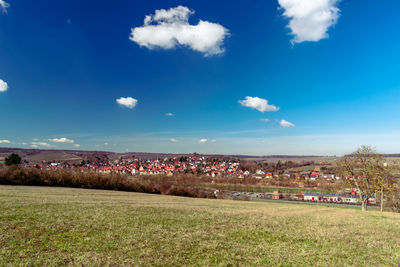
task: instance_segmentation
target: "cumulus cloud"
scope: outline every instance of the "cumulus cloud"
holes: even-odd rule
[[[104,146],[108,146],[109,144],[110,143],[106,142],[105,141]]]
[[[4,140],[0,140],[0,144],[10,144],[11,142],[11,141],[3,139]]]
[[[77,148],[81,146],[80,144],[74,144],[74,147],[78,147]]]
[[[137,105],[138,101],[138,100],[131,97],[120,97],[120,98],[115,101],[119,104],[119,105],[124,106],[128,108],[132,109]]]
[[[281,108],[275,106],[268,103],[268,100],[257,97],[246,96],[245,99],[246,100],[239,100],[238,102],[243,106],[258,110],[258,111],[262,112],[269,111],[277,111]]]
[[[260,120],[264,122],[270,122],[270,119],[266,118],[261,118]]]
[[[189,16],[193,15],[195,11],[183,6],[179,6],[173,8],[156,10],[154,15],[146,15],[144,21],[144,25],[140,27],[131,28],[131,33],[130,40],[136,43],[140,46],[150,49],[158,48],[163,49],[172,49],[178,46],[185,46],[202,53],[207,56],[222,54],[224,51],[223,44],[225,37],[229,36],[229,31],[220,24],[206,21],[200,20],[197,25],[193,25],[189,24]]]
[[[31,142],[31,147],[35,148],[42,147],[54,147],[54,145],[49,144],[45,142]]]
[[[0,7],[3,13],[7,13],[7,9],[10,5],[6,2],[4,0],[0,0]]]
[[[49,141],[59,143],[74,143],[74,140],[69,139],[65,137],[61,137],[63,138],[58,138],[48,139]]]
[[[340,0],[278,0],[281,9],[283,9],[283,16],[289,19],[289,23],[287,27],[290,29],[293,36],[292,43],[299,43],[307,41],[313,41],[315,42],[328,37],[328,29],[337,23],[340,11],[337,5]]]
[[[0,92],[4,92],[8,90],[8,84],[4,81],[0,79]]]
[[[172,138],[171,137],[170,142],[174,143],[178,142],[178,140],[174,138]]]
[[[281,120],[279,124],[283,127],[286,128],[292,127],[296,126],[294,124],[289,122],[285,120]]]
[[[204,139],[200,139],[199,142],[201,143],[205,143],[209,140],[202,138]]]
[[[174,114],[169,112],[169,113],[164,114],[168,117],[171,117],[176,115]]]

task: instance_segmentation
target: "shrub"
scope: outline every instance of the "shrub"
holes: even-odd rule
[[[172,179],[168,181],[167,177],[149,177],[141,179],[133,179],[124,175],[114,174],[104,174],[92,172],[87,172],[63,170],[39,170],[35,168],[24,168],[13,165],[12,166],[0,169],[0,184],[17,185],[59,186],[64,187],[111,190],[126,191],[144,193],[172,195],[190,197],[213,197],[212,193],[205,190],[197,189],[182,185],[174,185]],[[178,180],[182,182],[186,178],[180,177]],[[194,183],[193,178],[188,178],[190,182]]]

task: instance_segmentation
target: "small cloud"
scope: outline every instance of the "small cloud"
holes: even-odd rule
[[[38,147],[56,147],[53,145],[49,144],[45,142],[31,142],[31,147],[37,148]]]
[[[294,127],[295,125],[285,120],[281,120],[279,124],[283,127],[285,128]]]
[[[266,118],[261,118],[260,121],[265,122],[270,122],[270,119]]]
[[[7,7],[8,9],[10,5],[6,2],[4,0],[0,0],[0,6],[3,13],[7,13]]]
[[[79,144],[74,144],[73,146],[78,148],[78,147],[82,146]]]
[[[222,54],[225,50],[223,44],[225,37],[229,36],[229,32],[226,28],[219,24],[201,20],[195,25],[189,24],[189,17],[195,12],[184,6],[178,6],[167,10],[165,9],[155,10],[155,14],[145,16],[144,22],[143,26],[132,28],[131,33],[130,40],[138,44],[139,46],[151,49],[159,48],[164,49],[173,49],[179,46],[185,46],[202,53],[207,56]]]
[[[268,104],[268,100],[257,97],[246,96],[245,99],[246,100],[239,100],[238,102],[243,106],[258,110],[259,111],[261,112],[270,111],[274,112],[279,110],[280,108],[273,105]]]
[[[120,97],[120,98],[115,101],[119,104],[119,105],[124,106],[128,108],[132,109],[137,105],[138,101],[138,100],[131,97]]]
[[[74,143],[74,140],[69,139],[65,137],[61,137],[63,138],[58,138],[48,139],[49,141],[59,143]]]
[[[289,19],[289,23],[287,27],[291,30],[291,34],[295,37],[290,41],[293,43],[299,43],[307,41],[312,41],[316,42],[324,38],[328,38],[328,34],[327,32],[330,27],[336,24],[339,17],[339,13],[340,11],[337,5],[340,0],[278,0],[281,9],[284,9],[283,16]]]
[[[34,138],[34,139],[31,140],[35,142],[39,141],[39,139],[38,138]]]
[[[205,143],[209,140],[202,138],[204,139],[200,139],[199,142],[201,143]]]
[[[21,142],[20,145],[27,145],[27,143],[25,142]]]
[[[109,144],[110,143],[106,142],[105,141],[104,146],[108,146]]]
[[[165,116],[170,117],[175,116],[175,114],[171,113],[166,113]]]
[[[172,139],[171,137],[170,142],[175,143],[179,142],[178,141],[177,139],[173,138]]]
[[[12,141],[6,140],[0,140],[0,144],[10,144],[11,142]]]
[[[4,92],[8,90],[8,84],[4,81],[0,79],[0,92]]]
[[[209,141],[213,143],[217,142],[217,140],[216,139],[212,139],[212,140]]]

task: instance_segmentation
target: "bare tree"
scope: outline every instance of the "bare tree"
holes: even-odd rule
[[[362,146],[351,154],[343,157],[343,159],[338,162],[338,166],[343,177],[349,184],[353,188],[357,189],[362,205],[362,211],[366,211],[369,199],[374,196],[380,190],[383,196],[384,188],[389,184],[387,180],[389,176],[388,169],[384,163],[383,157],[379,154],[377,154],[375,150],[368,146]]]

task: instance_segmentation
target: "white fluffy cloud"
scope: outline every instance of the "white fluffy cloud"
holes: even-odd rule
[[[151,49],[157,48],[166,49],[172,49],[178,46],[187,46],[193,50],[201,52],[207,56],[221,54],[224,52],[223,43],[224,39],[229,35],[229,31],[221,25],[216,23],[200,20],[197,25],[193,25],[189,24],[189,16],[194,14],[194,11],[185,6],[180,6],[173,8],[156,10],[154,15],[146,15],[144,21],[144,25],[140,27],[131,28],[131,33],[130,40],[141,46]]]
[[[48,139],[49,141],[59,143],[74,143],[74,140],[69,139],[65,137],[61,137],[63,138],[58,138]]]
[[[10,5],[6,2],[4,0],[0,0],[0,5],[2,12],[6,13],[7,11],[7,9]]]
[[[0,79],[0,92],[4,92],[8,90],[8,84],[4,81]]]
[[[0,140],[0,144],[10,144],[11,142],[12,141],[6,140]]]
[[[174,138],[172,138],[171,137],[170,142],[174,143],[178,142],[178,140]]]
[[[128,108],[132,109],[137,105],[138,101],[138,100],[131,97],[121,97],[115,101],[122,106],[124,106]]]
[[[262,112],[269,111],[278,111],[280,108],[273,105],[268,104],[268,100],[257,97],[246,96],[245,99],[246,100],[239,100],[239,103],[243,106],[258,110],[258,111]]]
[[[283,16],[289,19],[289,23],[287,27],[290,29],[293,36],[292,43],[299,43],[307,41],[317,41],[329,37],[327,32],[329,28],[337,23],[340,11],[337,5],[340,0],[278,0],[279,5],[284,11]]]
[[[31,147],[35,148],[42,147],[54,147],[54,145],[49,144],[45,142],[31,142]]]
[[[201,143],[205,143],[209,140],[202,138],[204,139],[200,139],[199,142]]]
[[[292,127],[296,126],[294,124],[289,122],[285,120],[281,120],[279,124],[283,127],[286,128]]]
[[[169,113],[164,114],[168,117],[171,117],[176,115],[174,114],[169,112]]]

